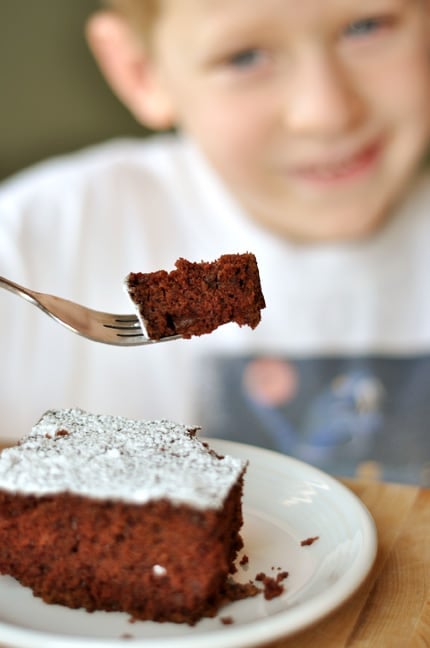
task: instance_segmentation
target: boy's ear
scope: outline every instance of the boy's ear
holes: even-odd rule
[[[88,21],[86,27],[86,35],[89,46],[105,78],[114,92],[139,122],[152,129],[157,130],[167,129],[174,125],[174,112],[167,92],[164,91],[158,77],[155,65],[145,51],[144,44],[139,42],[137,37],[123,18],[113,12],[107,11],[101,11],[94,14]]]

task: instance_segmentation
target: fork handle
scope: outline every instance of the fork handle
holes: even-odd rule
[[[35,292],[4,277],[0,275],[0,287],[1,287],[9,291],[22,297],[28,301],[35,305],[39,305]]]

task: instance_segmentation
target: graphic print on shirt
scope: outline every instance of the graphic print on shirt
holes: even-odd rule
[[[200,418],[205,434],[269,448],[299,458],[336,475],[352,475],[371,469],[377,477],[399,481],[427,483],[429,479],[430,453],[430,437],[427,431],[430,420],[430,400],[426,386],[430,384],[430,357],[354,357],[284,358],[272,356],[220,356],[205,359],[205,372],[200,399],[203,405]]]

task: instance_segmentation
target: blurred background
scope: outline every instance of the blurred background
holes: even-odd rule
[[[84,37],[84,27],[87,16],[100,5],[96,0],[0,0],[0,180],[46,157],[72,151],[85,146],[117,136],[130,136],[142,134],[143,130],[112,95],[93,61]]]

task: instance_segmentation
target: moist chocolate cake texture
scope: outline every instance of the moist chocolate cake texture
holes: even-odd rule
[[[236,555],[242,545],[240,530],[242,523],[241,497],[246,462],[229,456],[220,457],[196,436],[196,429],[168,421],[138,421],[118,417],[92,414],[76,409],[48,411],[19,444],[0,453],[0,573],[12,576],[46,602],[90,610],[124,611],[136,619],[194,623],[204,616],[213,616],[225,599]]]
[[[136,309],[143,328],[151,339],[180,335],[185,338],[202,335],[211,332],[221,325],[231,322],[256,328],[261,319],[261,311],[265,306],[256,258],[251,252],[242,254],[225,254],[215,261],[209,262],[191,262],[182,258],[178,259],[173,271],[160,270],[148,273],[132,272],[125,278],[125,287]]]

